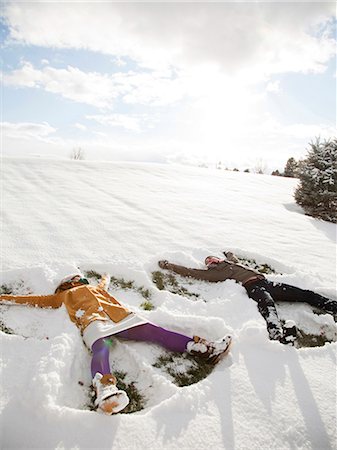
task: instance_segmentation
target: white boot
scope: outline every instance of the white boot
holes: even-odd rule
[[[204,358],[210,363],[215,364],[219,361],[221,357],[228,353],[232,340],[232,336],[228,335],[220,340],[212,342],[206,340],[197,336],[193,336],[193,341],[188,342],[187,346],[187,350],[190,354]]]
[[[119,390],[116,386],[117,379],[111,374],[107,374],[103,375],[97,372],[93,380],[93,385],[96,391],[96,396],[95,405],[99,411],[109,415],[117,413],[123,410],[129,403],[129,399],[125,391]]]

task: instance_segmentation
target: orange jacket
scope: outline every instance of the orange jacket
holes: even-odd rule
[[[105,321],[110,319],[114,322],[119,322],[132,313],[122,305],[104,289],[106,278],[103,276],[98,286],[86,285],[82,285],[71,288],[52,295],[35,296],[29,295],[22,296],[12,295],[0,295],[0,301],[9,301],[18,304],[22,304],[46,308],[57,308],[64,304],[68,312],[70,318],[82,332],[90,323],[96,320]]]

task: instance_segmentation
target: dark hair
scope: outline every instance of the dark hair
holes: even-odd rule
[[[55,293],[57,293],[76,287],[77,283],[84,284],[89,284],[89,281],[85,278],[84,277],[79,279],[78,281],[73,281],[73,277],[74,278],[77,276],[81,277],[81,275],[79,273],[78,275],[74,275],[70,280],[63,282],[60,284],[58,286],[55,291]],[[74,285],[75,283],[75,287]]]

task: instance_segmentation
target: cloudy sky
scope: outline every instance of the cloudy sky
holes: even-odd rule
[[[16,155],[68,157],[73,148],[81,147],[89,159],[107,159],[162,162],[171,161],[194,164],[222,162],[224,166],[246,168],[263,161],[270,169],[282,169],[289,156],[299,158],[305,155],[308,142],[316,136],[330,137],[335,134],[336,112],[336,8],[334,2],[263,2],[184,2],[129,3],[101,2],[22,2],[11,1],[3,4],[1,25],[2,51],[2,151],[4,155]]]

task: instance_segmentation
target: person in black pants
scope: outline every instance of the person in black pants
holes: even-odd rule
[[[288,344],[293,344],[296,338],[297,332],[295,323],[289,319],[283,326],[280,320],[275,305],[275,301],[300,302],[305,302],[311,305],[334,315],[337,315],[337,301],[329,299],[321,295],[309,290],[305,290],[289,285],[282,283],[272,282],[266,279],[264,275],[253,269],[240,264],[238,260],[234,254],[230,252],[225,252],[226,259],[210,256],[206,257],[205,261],[206,269],[194,269],[170,263],[166,260],[158,261],[161,268],[170,270],[180,275],[206,281],[215,282],[224,281],[228,279],[232,279],[242,284],[245,288],[249,297],[257,302],[258,309],[266,322],[270,340],[278,340],[283,343]]]
[[[332,314],[336,314],[337,310],[336,303],[337,303],[309,290],[304,290],[287,284],[272,282],[264,278],[260,280],[244,285],[247,292],[248,296],[257,302],[259,311],[266,321],[269,334],[272,339],[277,339],[289,343],[293,342],[296,337],[296,329],[294,321],[287,321],[283,329],[283,336],[280,336],[281,330],[280,323],[274,301],[299,302],[305,302],[313,306],[321,309]]]

